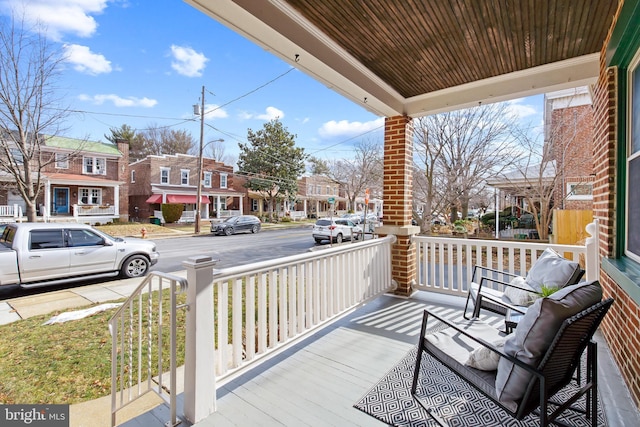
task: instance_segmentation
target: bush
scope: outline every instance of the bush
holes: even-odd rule
[[[162,204],[161,207],[163,216],[166,223],[173,223],[179,220],[184,210],[184,204]]]
[[[291,217],[287,216],[285,216],[280,218],[280,221],[284,223],[286,222],[287,223],[292,221]]]

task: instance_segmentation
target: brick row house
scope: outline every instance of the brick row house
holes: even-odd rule
[[[198,171],[198,156],[183,154],[174,155],[151,155],[129,165],[129,217],[145,222],[149,217],[159,217],[161,213],[161,205],[165,203],[184,203],[184,211],[181,221],[188,222],[194,220],[197,201]],[[232,167],[205,156],[203,160],[201,191],[201,219],[218,218],[232,214],[241,214],[251,211],[253,207],[243,185],[243,178],[235,175]]]
[[[44,136],[39,148],[45,165],[41,168],[41,192],[37,200],[37,215],[45,221],[72,220],[88,223],[104,223],[116,219],[128,221],[128,187],[125,179],[128,166],[128,143],[111,144],[61,137]],[[0,178],[0,205],[10,208],[18,207],[14,213],[12,208],[0,213],[3,218],[12,217],[20,220],[18,213],[25,214],[26,204],[16,189],[13,178],[4,173]]]

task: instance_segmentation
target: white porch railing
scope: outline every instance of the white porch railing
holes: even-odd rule
[[[348,312],[364,302],[392,289],[391,266],[391,246],[395,239],[394,235],[386,237],[243,266],[214,271],[211,257],[197,257],[185,262],[188,282],[187,301],[189,308],[186,321],[184,413],[189,422],[198,422],[216,410],[216,387],[238,375],[257,362],[280,351],[330,321]]]
[[[109,206],[87,205],[80,205],[74,204],[73,207],[74,216],[85,216],[108,215],[115,215],[115,206]]]
[[[15,204],[13,205],[0,205],[0,217],[10,218],[14,218],[16,220],[22,218],[23,214],[21,205]]]
[[[176,376],[176,355],[177,309],[187,306],[178,304],[177,300],[178,294],[183,293],[187,287],[186,279],[160,272],[151,272],[109,320],[109,328],[112,338],[111,409],[111,425],[115,427],[117,412],[149,392],[154,392],[166,401],[170,408],[170,421],[165,425],[172,426],[177,425],[176,398],[178,391]]]
[[[416,243],[417,261],[417,280],[419,289],[466,297],[474,266],[479,265],[516,274],[525,275],[529,268],[547,247],[552,248],[568,259],[579,261],[586,274],[586,280],[596,280],[599,276],[599,270],[597,240],[597,221],[586,226],[587,233],[591,235],[584,246],[538,243],[530,243],[524,240],[512,241],[463,239],[425,236],[413,236],[412,241]],[[490,281],[493,286],[498,285]]]
[[[220,213],[220,218],[224,218],[228,217],[241,215],[241,211],[239,210],[221,210]]]

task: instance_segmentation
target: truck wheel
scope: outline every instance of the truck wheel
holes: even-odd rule
[[[149,262],[145,256],[139,255],[134,255],[127,259],[122,266],[121,271],[121,275],[126,278],[134,278],[144,276],[147,272],[149,268]]]

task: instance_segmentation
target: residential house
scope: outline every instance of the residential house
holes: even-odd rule
[[[128,143],[123,141],[113,144],[54,136],[44,136],[41,148],[44,166],[41,170],[42,191],[37,201],[39,217],[46,221],[67,221],[72,220],[85,223],[105,223],[115,220],[128,221],[128,187],[125,179],[128,161]],[[0,189],[0,205],[15,205],[24,213],[26,209],[26,204],[17,191],[10,177],[6,175],[0,178],[4,185]]]
[[[298,181],[298,194],[294,211],[304,211],[309,218],[317,218],[329,215],[330,210],[336,213],[342,211],[346,211],[347,200],[344,196],[344,191],[340,188],[340,184],[325,176],[320,175],[302,176]]]
[[[144,222],[150,217],[161,216],[161,205],[167,203],[184,203],[183,221],[194,221],[195,216],[198,186],[198,157],[186,154],[174,155],[150,155],[129,165],[129,214],[134,220]],[[233,174],[233,167],[211,158],[203,158],[201,186],[201,218],[205,219],[225,217],[234,214],[242,214],[247,209],[247,193],[240,179]]]

